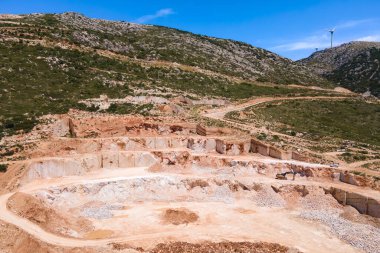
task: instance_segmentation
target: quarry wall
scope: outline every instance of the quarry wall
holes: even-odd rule
[[[329,191],[336,200],[343,205],[349,205],[353,207],[358,210],[361,214],[364,214],[369,215],[373,217],[380,218],[380,201],[357,193],[350,192],[340,189],[335,188],[331,188]]]

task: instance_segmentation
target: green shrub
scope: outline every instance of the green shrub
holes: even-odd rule
[[[366,175],[366,173],[357,171],[352,171],[352,173],[356,175],[365,177]]]
[[[0,164],[0,172],[5,173],[7,171],[8,165],[6,164]]]
[[[261,133],[256,137],[260,140],[266,140],[267,139],[267,135],[265,133]]]

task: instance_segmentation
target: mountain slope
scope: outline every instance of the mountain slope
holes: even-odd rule
[[[169,28],[141,25],[123,22],[114,22],[87,18],[74,12],[56,15],[42,14],[15,16],[0,15],[0,136],[14,133],[20,130],[30,130],[36,123],[38,117],[46,114],[65,113],[71,108],[90,110],[95,108],[85,108],[77,101],[98,97],[104,93],[111,98],[123,98],[128,95],[156,95],[162,96],[221,97],[235,100],[261,95],[283,95],[306,94],[311,95],[322,92],[291,87],[282,84],[292,83],[310,85],[330,85],[326,80],[311,72],[308,68],[272,53],[243,43],[201,36]],[[133,113],[145,108],[127,104],[125,113]],[[272,82],[280,85],[259,86],[259,80]]]
[[[134,58],[152,61],[157,60],[183,64],[188,66],[192,66],[230,76],[238,77],[243,79],[265,81],[282,84],[324,85],[326,81],[311,72],[305,67],[271,52],[240,42],[197,35],[191,33],[165,27],[142,25],[125,22],[115,22],[88,18],[76,13],[66,13],[55,15],[26,15],[17,21],[30,24],[27,30],[18,34],[18,37],[43,38],[55,41],[62,41],[92,48],[108,50]],[[2,36],[10,35],[6,33]]]
[[[331,49],[327,49],[313,54],[309,57],[300,61],[304,65],[314,69],[315,72],[320,74],[336,84],[357,92],[364,92],[369,91],[375,96],[380,97],[380,42],[351,42]]]

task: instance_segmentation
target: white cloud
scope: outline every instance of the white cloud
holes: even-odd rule
[[[330,37],[326,34],[321,34],[323,35],[313,36],[307,37],[300,41],[289,43],[273,47],[272,50],[285,51],[293,51],[309,49],[321,48],[325,48],[330,46]]]
[[[366,24],[370,24],[371,23],[376,22],[376,19],[364,19],[360,20],[352,20],[346,21],[335,26],[336,29],[345,29],[352,28]]]
[[[379,41],[380,41],[380,34],[374,34],[376,35],[371,35],[359,38],[354,41],[366,41],[371,42],[376,41],[374,42]]]
[[[169,8],[165,8],[167,9],[162,9],[158,11],[154,14],[148,15],[143,16],[135,20],[134,22],[139,23],[145,23],[161,17],[163,17],[174,14],[173,10]]]

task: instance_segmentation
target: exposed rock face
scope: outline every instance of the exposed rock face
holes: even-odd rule
[[[72,175],[82,175],[87,172],[93,171],[99,169],[101,164],[101,156],[94,154],[83,155],[80,159],[56,158],[48,160],[33,162],[29,165],[30,170],[26,173],[23,182],[28,182],[35,179],[42,178],[48,178],[65,176]]]
[[[345,205],[349,205],[353,207],[363,214],[370,215],[370,216],[380,218],[380,204],[378,200],[370,198],[367,196],[363,196],[363,195],[352,192],[348,192],[340,189],[331,188],[329,191],[333,196],[336,199],[342,204]]]
[[[375,96],[380,97],[380,42],[352,42],[330,49],[328,49],[314,53],[309,57],[300,61],[303,64],[313,68],[315,72],[324,76],[339,85],[354,91],[363,93],[368,90]]]

